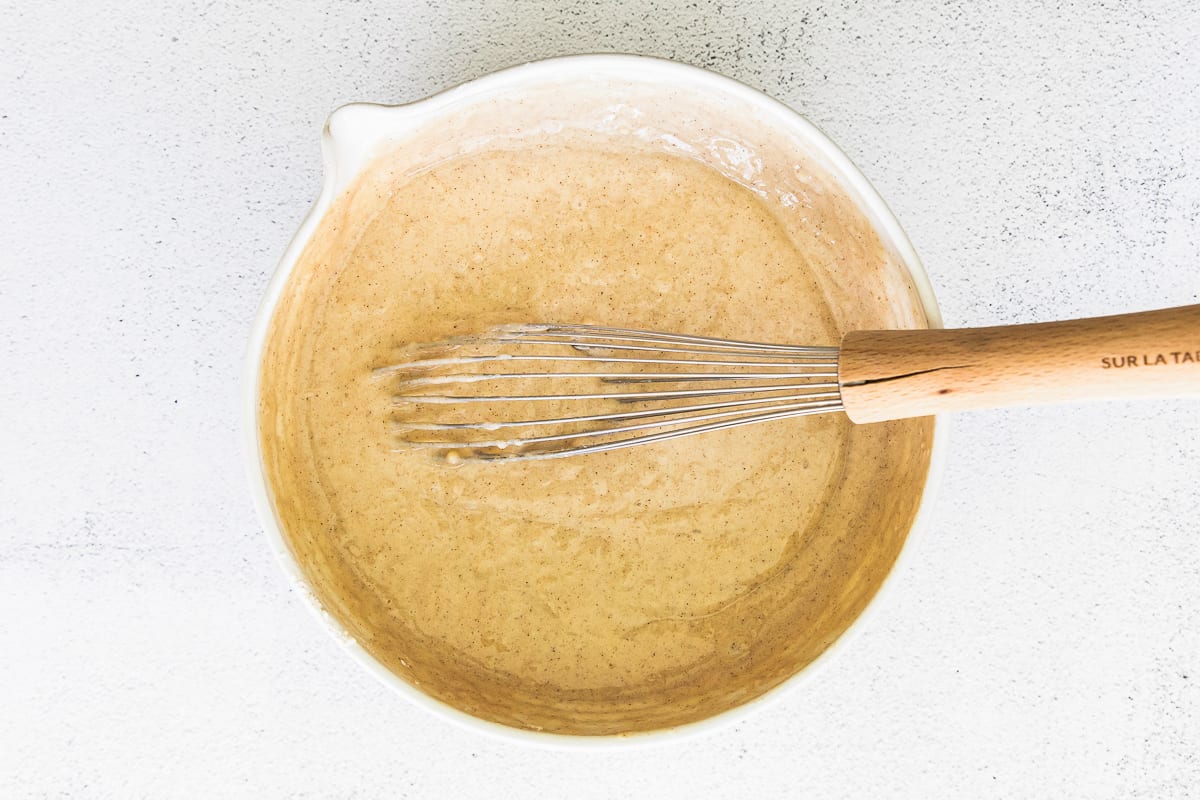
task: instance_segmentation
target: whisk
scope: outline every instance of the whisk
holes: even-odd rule
[[[411,359],[376,370],[380,377],[394,381],[394,420],[397,449],[429,449],[451,460],[543,459],[595,453],[736,427],[840,411],[858,424],[959,410],[1092,399],[1200,394],[1200,305],[1097,318],[985,328],[860,331],[846,333],[838,347],[762,343],[604,326],[568,324],[511,324],[470,335],[409,348]]]

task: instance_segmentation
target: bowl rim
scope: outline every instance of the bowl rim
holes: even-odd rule
[[[945,416],[935,417],[929,464],[916,515],[895,561],[871,600],[843,633],[809,664],[776,686],[753,699],[709,717],[672,728],[622,734],[572,735],[521,729],[479,718],[426,694],[383,666],[323,608],[286,541],[274,510],[258,432],[259,368],[273,314],[290,274],[324,214],[350,178],[356,177],[366,158],[338,158],[330,127],[361,110],[389,113],[433,112],[519,86],[599,75],[645,82],[650,75],[668,87],[685,84],[746,101],[782,130],[806,143],[823,158],[826,165],[868,217],[883,241],[891,247],[909,273],[931,328],[943,327],[940,313],[928,275],[898,220],[876,190],[842,150],[816,126],[787,105],[742,82],[705,69],[655,57],[614,53],[560,56],[512,66],[451,87],[407,104],[350,103],[332,111],[322,134],[323,187],[276,266],[255,314],[243,365],[241,403],[242,455],[257,516],[282,572],[323,629],[362,667],[411,703],[452,724],[499,741],[556,750],[622,750],[682,742],[724,730],[781,701],[823,672],[878,612],[897,581],[897,576],[910,568],[915,548],[929,522],[930,511],[945,461],[947,424]]]

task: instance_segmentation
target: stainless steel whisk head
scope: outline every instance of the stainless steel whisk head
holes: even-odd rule
[[[599,452],[768,421],[843,410],[838,381],[838,348],[771,344],[588,325],[521,324],[498,326],[483,333],[411,348],[412,360],[378,369],[377,376],[393,380],[397,449],[426,449],[444,454],[448,460],[544,459]]]

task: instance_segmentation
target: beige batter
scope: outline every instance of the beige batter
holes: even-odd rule
[[[637,731],[686,723],[740,704],[784,680],[821,653],[861,611],[892,564],[914,514],[928,458],[929,423],[921,420],[855,428],[840,414],[769,423],[639,448],[555,461],[448,466],[422,453],[390,452],[388,384],[371,378],[406,343],[436,340],[506,322],[586,322],[766,341],[837,344],[844,326],[828,307],[830,269],[878,269],[887,259],[869,227],[839,194],[827,192],[800,217],[784,218],[757,195],[697,161],[673,155],[547,144],[458,157],[412,177],[377,169],[336,203],[298,264],[276,313],[262,367],[260,422],[265,461],[285,534],[323,604],[379,661],[427,693],[478,716],[519,727],[585,734]]]

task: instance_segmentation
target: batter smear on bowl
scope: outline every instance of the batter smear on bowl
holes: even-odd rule
[[[610,734],[666,728],[698,720],[746,702],[787,679],[823,652],[861,612],[891,567],[916,513],[928,463],[932,423],[921,419],[852,428],[842,414],[795,419],[567,460],[449,466],[423,452],[392,452],[390,387],[372,376],[408,344],[442,339],[513,321],[581,322],[762,341],[836,344],[847,328],[915,327],[926,323],[912,289],[863,216],[832,180],[809,164],[801,194],[756,192],[699,158],[665,149],[553,136],[502,147],[485,147],[414,170],[398,153],[383,156],[334,202],[293,271],[273,319],[262,364],[259,421],[265,465],[284,534],[323,606],[382,664],[425,692],[473,715],[517,727],[571,734]]]

